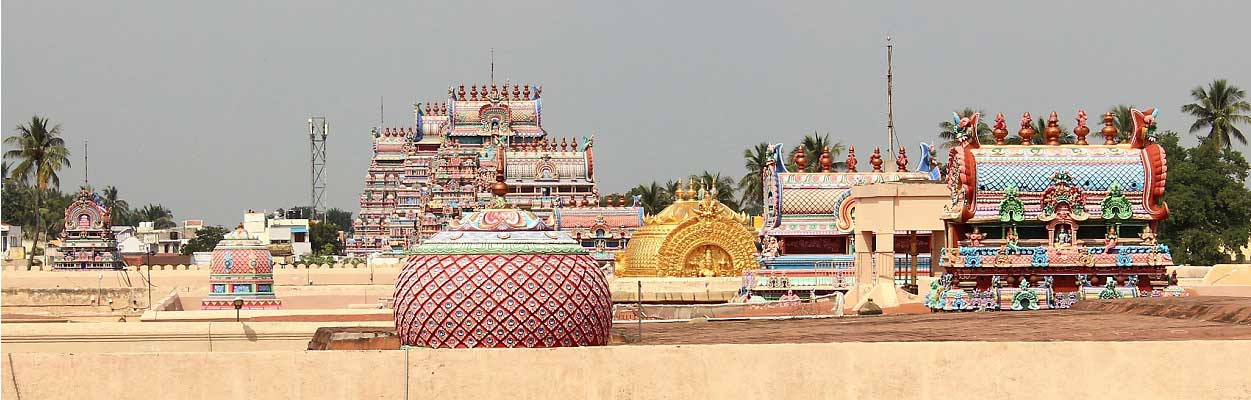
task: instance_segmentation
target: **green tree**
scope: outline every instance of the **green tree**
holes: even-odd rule
[[[331,208],[325,212],[325,220],[333,224],[350,233],[353,229],[352,213],[336,208]]]
[[[118,189],[114,186],[109,186],[105,187],[101,194],[105,204],[105,207],[109,209],[112,217],[112,221],[114,225],[119,225],[123,226],[132,225],[131,214],[129,207],[129,203],[119,197]]]
[[[740,201],[744,211],[753,214],[759,214],[762,208],[763,194],[763,171],[770,157],[767,143],[763,142],[744,150],[744,163],[747,173],[738,181],[738,186],[742,193]]]
[[[1130,135],[1134,128],[1134,123],[1131,111],[1135,107],[1132,105],[1116,105],[1108,111],[1113,113],[1114,125],[1118,132],[1116,138],[1119,143],[1129,143]],[[1097,128],[1098,123],[1095,127],[1091,127],[1091,135],[1099,135],[1101,128]]]
[[[653,215],[661,211],[665,207],[673,202],[669,199],[669,195],[663,187],[655,181],[647,185],[639,185],[629,190],[626,194],[628,202],[632,200],[633,196],[640,196],[640,204],[644,209],[644,213]]]
[[[186,245],[182,247],[181,254],[185,255],[189,255],[195,252],[211,252],[224,237],[228,231],[224,227],[218,226],[207,226],[196,231],[196,236],[188,241]]]
[[[797,167],[792,160],[788,160],[788,168],[790,171],[803,172],[820,172],[821,168],[819,161],[820,156],[827,147],[830,151],[832,165],[832,169],[842,168],[846,161],[840,161],[840,156],[845,149],[845,145],[831,140],[828,133],[824,134],[815,133],[805,136],[801,142],[800,147],[804,152],[807,163],[804,171],[797,171]]]
[[[994,140],[991,127],[986,123],[987,115],[984,111],[975,109],[971,107],[966,107],[957,112],[960,117],[969,117],[976,113],[981,114],[976,129],[976,136],[980,144],[993,144]],[[955,124],[949,120],[944,120],[939,125],[940,130],[938,134],[939,138],[944,142],[940,146],[945,149],[959,146],[960,142],[954,132]]]
[[[723,177],[721,173],[712,173],[704,170],[701,174],[691,175],[692,185],[693,187],[702,182],[707,192],[716,187],[716,199],[728,207],[733,210],[739,210],[739,205],[736,199],[736,194],[731,179]],[[694,192],[698,192],[698,188],[694,188]]]
[[[1164,196],[1169,208],[1169,216],[1161,224],[1159,230],[1160,242],[1171,246],[1175,264],[1209,265],[1232,261],[1229,251],[1245,246],[1251,234],[1251,191],[1243,185],[1251,167],[1241,153],[1231,150],[1218,138],[1204,139],[1199,146],[1187,149],[1179,145],[1179,134],[1169,131],[1160,134],[1159,141],[1168,157],[1168,186]]]
[[[343,244],[339,240],[338,233],[342,228],[330,222],[312,222],[310,225],[310,239],[312,248],[321,256],[325,256],[338,254],[342,254]]]
[[[176,227],[177,223],[174,222],[174,215],[170,210],[159,204],[149,204],[136,211],[135,222],[153,222],[154,229],[162,229]]]
[[[1251,104],[1246,99],[1246,92],[1236,86],[1230,84],[1224,79],[1218,79],[1209,84],[1206,90],[1200,85],[1191,90],[1191,95],[1196,102],[1182,106],[1181,111],[1194,116],[1196,120],[1189,129],[1190,134],[1208,128],[1207,139],[1215,141],[1219,145],[1229,149],[1232,145],[1232,141],[1236,139],[1242,144],[1247,144],[1247,140],[1244,134],[1237,128],[1237,124],[1251,124],[1251,115],[1245,114],[1251,111]]]
[[[36,218],[35,226],[37,230],[32,247],[37,249],[40,236],[39,232],[45,232],[43,220],[43,216],[48,210],[43,207],[43,191],[61,186],[58,174],[60,169],[70,166],[69,153],[61,136],[60,124],[49,126],[49,120],[35,115],[28,124],[16,126],[17,135],[5,138],[3,144],[14,147],[5,152],[3,159],[19,160],[12,170],[13,178],[25,184],[35,187],[35,214]],[[35,252],[31,251],[31,262]]]

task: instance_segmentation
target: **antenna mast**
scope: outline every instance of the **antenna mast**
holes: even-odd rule
[[[492,47],[490,50],[490,80],[492,85],[494,85],[494,51]]]
[[[379,128],[380,128],[384,127],[385,123],[383,122],[385,121],[384,116],[384,96],[380,96],[380,103]]]
[[[88,149],[88,139],[84,138],[83,142],[84,142],[83,160],[84,170],[84,187],[89,186],[88,171],[88,161],[87,157]]]
[[[887,91],[888,101],[888,121],[887,125],[888,135],[888,155],[892,161],[897,161],[897,156],[895,150],[895,142],[896,138],[893,121],[893,49],[892,38],[888,35],[886,38],[886,45],[888,56]]]
[[[328,134],[328,125],[325,117],[316,116],[308,118],[308,128],[310,143],[311,173],[311,185],[310,212],[309,219],[317,219],[321,212],[325,207],[323,198],[326,186],[325,172],[326,168],[326,141]]]

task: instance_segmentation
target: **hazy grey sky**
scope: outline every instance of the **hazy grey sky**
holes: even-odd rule
[[[743,174],[742,149],[762,141],[793,143],[815,129],[856,147],[864,158],[873,146],[885,146],[885,35],[895,36],[895,115],[898,135],[915,157],[917,141],[935,141],[936,125],[968,104],[1017,119],[1024,110],[1039,116],[1056,109],[1069,127],[1077,107],[1098,115],[1116,103],[1161,107],[1161,128],[1184,131],[1192,121],[1178,112],[1193,87],[1220,77],[1251,90],[1251,53],[1246,47],[1248,2],[977,2],[613,2],[366,2],[367,8],[321,1],[81,2],[3,1],[3,128],[6,136],[36,113],[60,122],[73,152],[74,169],[61,172],[63,187],[70,191],[82,181],[82,139],[90,139],[90,179],[95,186],[114,185],[134,207],[153,201],[171,207],[177,219],[202,218],[213,224],[234,225],[246,209],[270,209],[309,202],[309,159],[305,120],[311,115],[326,115],[331,125],[327,205],[355,212],[370,154],[369,128],[378,123],[380,95],[384,97],[387,126],[412,125],[411,103],[444,99],[447,85],[487,82],[489,48],[495,48],[497,79],[544,86],[545,129],[556,137],[596,134],[596,168],[602,193],[615,192],[644,181],[672,179],[701,169]]]

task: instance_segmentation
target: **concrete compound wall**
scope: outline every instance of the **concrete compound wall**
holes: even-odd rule
[[[136,287],[145,286],[148,273],[146,269],[132,269],[117,271],[20,271],[5,270],[0,285],[4,288],[63,288]],[[281,268],[274,270],[275,284],[281,286],[314,285],[361,284],[393,284],[401,269],[389,268]],[[168,269],[152,269],[151,274],[152,284],[167,293],[170,288],[194,289],[208,286],[209,269],[178,269],[172,267]]]
[[[280,350],[289,351],[304,350],[318,328],[325,326],[341,326],[393,327],[395,323],[386,321],[332,322],[174,322],[152,323],[4,323],[0,349],[4,353],[104,353],[127,352],[247,352]],[[220,313],[234,317],[233,311]]]
[[[1024,343],[957,342],[664,346],[618,346],[576,349],[526,349],[206,353],[4,354],[3,397],[28,399],[267,398],[335,399],[352,398],[411,399],[791,399],[855,398],[860,399],[946,399],[971,396],[1000,399],[1025,398],[1181,398],[1192,399],[1251,397],[1251,374],[1243,373],[1243,362],[1251,356],[1251,341],[1189,341],[1185,342],[1046,342]]]

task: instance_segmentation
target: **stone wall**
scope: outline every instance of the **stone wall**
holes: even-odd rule
[[[2,382],[4,398],[44,399],[255,398],[341,399],[346,398],[420,399],[786,399],[854,398],[859,399],[946,399],[972,396],[988,398],[1245,398],[1251,395],[1251,374],[1240,373],[1251,354],[1251,341],[1187,341],[1183,342],[955,342],[660,346],[617,346],[575,349],[535,349],[367,351],[296,351],[225,353],[7,353]],[[70,380],[64,371],[76,371]]]

